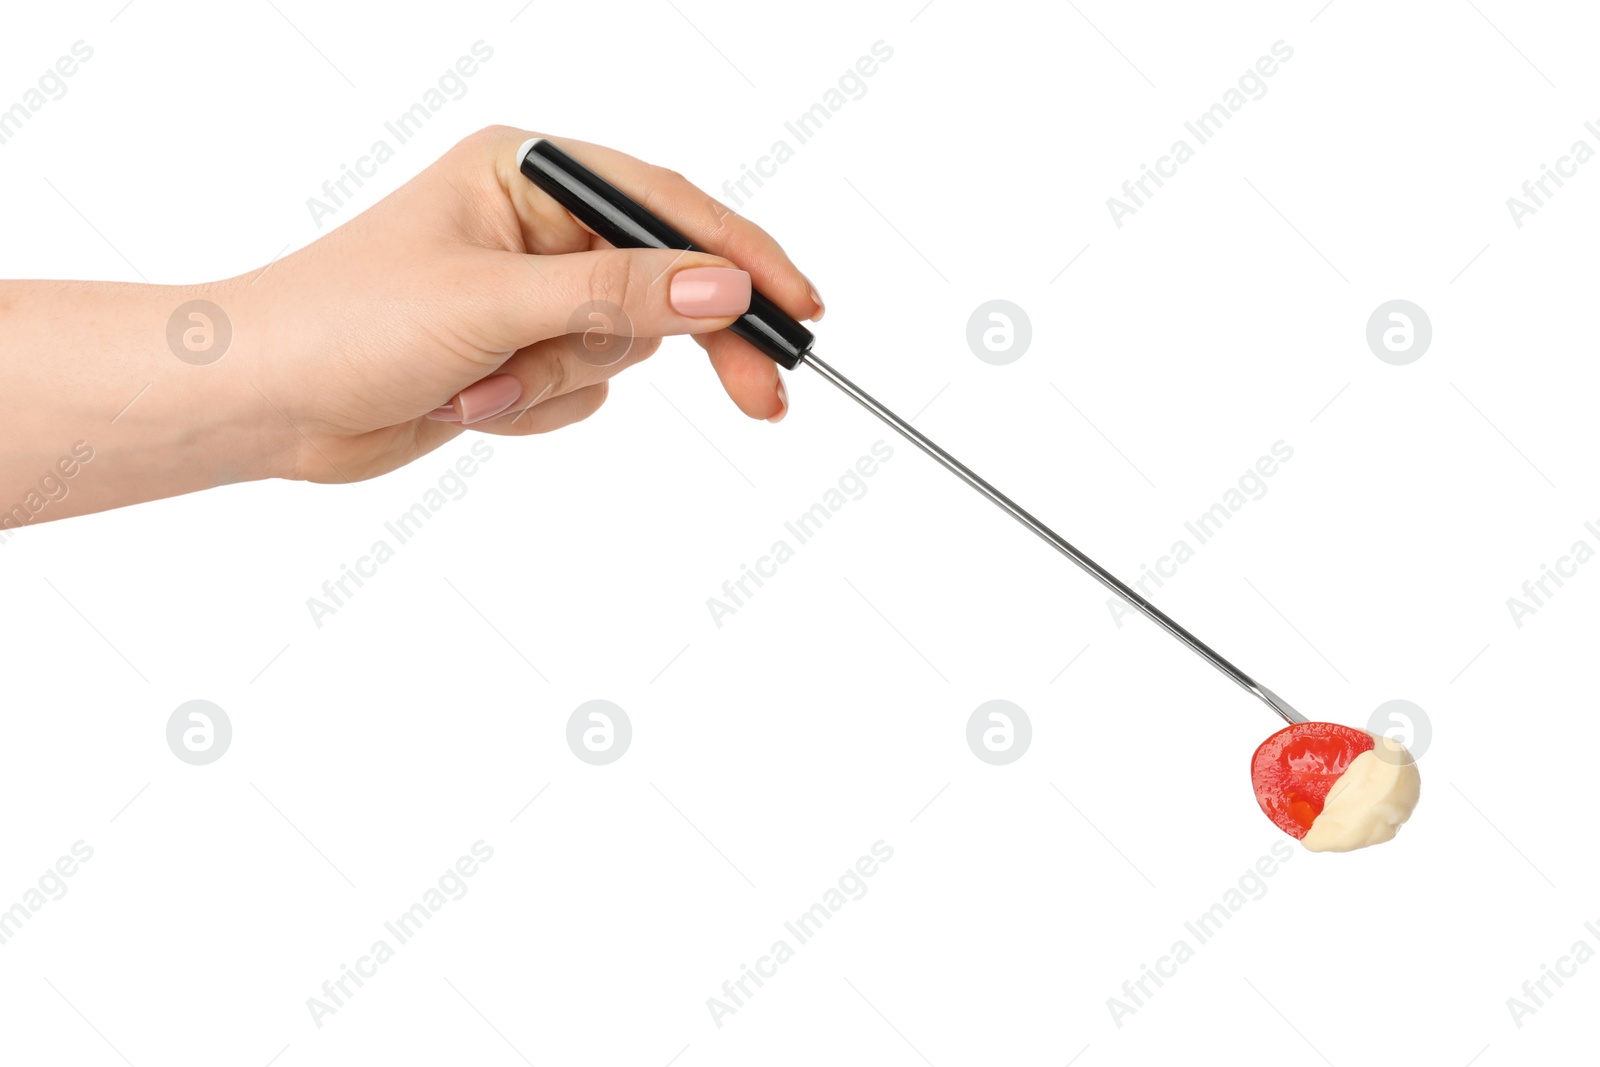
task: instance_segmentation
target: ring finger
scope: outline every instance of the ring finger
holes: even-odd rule
[[[491,375],[457,393],[449,402],[427,415],[435,421],[456,422],[492,433],[515,436],[532,432],[529,411],[539,405],[602,382],[649,357],[659,348],[661,338],[639,338],[616,335],[566,335],[542,340],[513,354]]]

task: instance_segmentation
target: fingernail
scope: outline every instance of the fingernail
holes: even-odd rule
[[[672,306],[679,314],[692,317],[720,317],[743,314],[749,307],[752,289],[750,275],[745,271],[732,268],[705,267],[685,269],[674,275],[670,284],[669,299]]]
[[[499,375],[476,383],[460,393],[461,421],[465,426],[494,417],[506,411],[520,398],[522,390],[521,382],[515,376]]]
[[[461,422],[460,416],[456,412],[454,406],[446,404],[428,413],[426,417],[431,420],[445,422]]]
[[[826,309],[821,296],[812,282],[807,277],[807,281],[809,288],[809,296],[812,301],[817,307],[816,313],[811,317],[810,321],[817,322],[821,321],[825,313]]]
[[[777,423],[782,421],[789,411],[789,401],[786,387],[780,375],[777,386],[777,393],[782,406],[777,414],[767,419],[769,423]]]

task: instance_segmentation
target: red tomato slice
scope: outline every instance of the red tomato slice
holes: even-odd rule
[[[1316,817],[1322,812],[1329,790],[1357,756],[1375,747],[1375,738],[1365,731],[1335,723],[1311,722],[1291,725],[1269,736],[1254,753],[1251,771],[1256,797],[1263,812],[1281,829],[1297,839],[1304,838]]]

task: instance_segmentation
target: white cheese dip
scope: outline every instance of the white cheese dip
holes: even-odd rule
[[[1356,757],[1330,789],[1323,808],[1300,843],[1312,852],[1345,852],[1393,840],[1400,825],[1410,817],[1420,796],[1420,776],[1411,754],[1393,738],[1375,737],[1375,748]]]

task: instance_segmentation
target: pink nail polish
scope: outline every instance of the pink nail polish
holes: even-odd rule
[[[693,317],[722,317],[742,314],[749,309],[752,288],[750,275],[746,271],[730,268],[705,267],[680,270],[672,279],[669,289],[669,299],[673,309],[682,315]]]
[[[789,400],[785,384],[780,375],[777,387],[777,393],[782,406],[777,414],[767,419],[769,423],[780,423],[789,411]]]
[[[446,404],[426,414],[427,419],[444,422],[461,422],[460,416],[456,414],[454,406]]]
[[[512,375],[497,375],[474,384],[460,393],[461,421],[465,426],[492,418],[506,411],[516,403],[522,392],[521,382]]]

